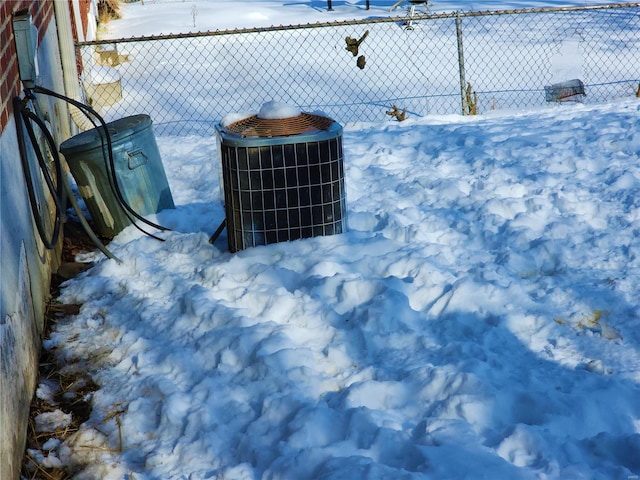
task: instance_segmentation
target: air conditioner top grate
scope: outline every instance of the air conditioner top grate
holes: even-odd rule
[[[335,121],[330,118],[318,115],[306,113],[301,113],[300,115],[288,118],[272,119],[259,118],[257,114],[252,116],[225,126],[224,129],[229,133],[237,134],[242,137],[272,137],[296,135],[304,133],[310,133],[315,131],[328,130]]]

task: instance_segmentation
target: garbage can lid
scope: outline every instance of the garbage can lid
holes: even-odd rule
[[[106,124],[111,139],[112,145],[121,142],[128,137],[151,126],[151,118],[145,114],[140,114],[129,116]],[[85,131],[66,140],[60,145],[60,152],[66,156],[102,147],[102,141],[106,142],[103,128],[99,126],[100,127]]]

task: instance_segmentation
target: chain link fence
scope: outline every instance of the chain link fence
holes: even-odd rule
[[[163,134],[213,134],[213,125],[229,113],[256,112],[265,101],[276,100],[297,106],[304,111],[320,111],[340,122],[369,121],[391,121],[405,114],[407,118],[436,114],[481,114],[493,110],[528,108],[563,100],[562,95],[549,94],[549,86],[578,78],[584,86],[584,95],[574,95],[569,99],[593,103],[639,95],[640,71],[640,2],[601,6],[421,15],[342,22],[134,38],[80,43],[76,46],[83,69],[82,79],[90,102],[99,108],[107,121],[143,112],[152,116],[155,130]]]

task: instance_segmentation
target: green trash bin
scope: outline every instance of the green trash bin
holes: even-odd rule
[[[128,205],[137,213],[142,216],[156,213],[162,210],[175,207],[152,128],[152,121],[148,115],[141,114],[127,117],[108,123],[107,127],[111,138],[114,166],[119,188]],[[64,156],[86,204],[97,233],[110,239],[131,223],[113,190],[111,177],[108,173],[107,167],[109,159],[103,128],[94,128],[70,138],[60,145],[60,151]]]

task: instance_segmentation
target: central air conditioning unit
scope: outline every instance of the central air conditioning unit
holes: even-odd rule
[[[346,208],[342,138],[342,126],[326,116],[287,110],[289,116],[282,118],[265,104],[259,113],[230,123],[224,120],[215,126],[219,140],[229,252],[234,252],[250,247],[317,236],[338,234],[346,230]]]

